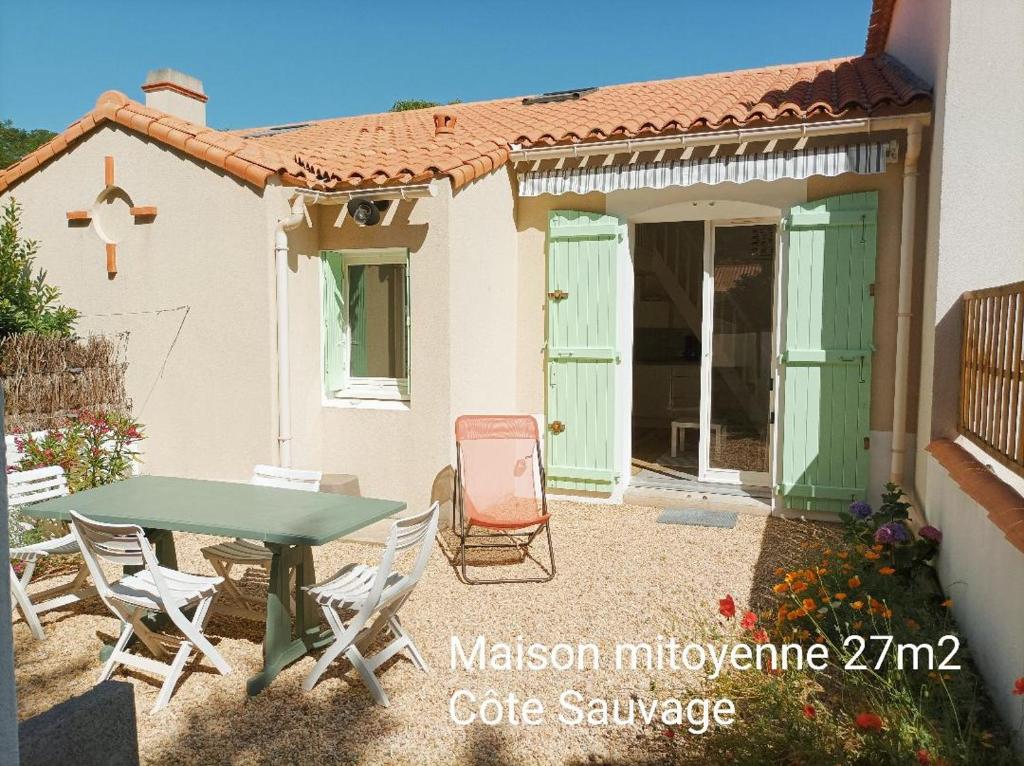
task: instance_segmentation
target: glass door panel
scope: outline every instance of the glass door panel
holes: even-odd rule
[[[714,227],[711,291],[710,415],[704,433],[709,474],[731,474],[734,479],[745,484],[768,484],[770,471],[773,292],[776,229],[774,225],[727,225]]]

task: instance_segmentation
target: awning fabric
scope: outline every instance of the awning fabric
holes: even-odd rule
[[[846,145],[813,147],[795,150],[720,156],[692,159],[524,172],[518,175],[519,196],[529,197],[551,194],[602,192],[691,186],[701,184],[741,183],[785,179],[804,179],[814,176],[836,176],[847,173],[874,174],[885,172],[887,151],[886,141]]]

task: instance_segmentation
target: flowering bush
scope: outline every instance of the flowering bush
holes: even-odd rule
[[[70,420],[65,428],[48,431],[40,439],[27,435],[16,438],[16,446],[26,454],[17,469],[22,470],[58,465],[64,468],[71,492],[111,483],[126,478],[130,475],[137,451],[136,446],[143,438],[140,424],[128,415],[111,412],[82,412]]]
[[[774,643],[781,653],[783,644],[822,644],[829,649],[825,670],[815,671],[805,665],[723,673],[701,695],[733,699],[738,716],[734,726],[717,728],[690,743],[686,761],[738,764],[945,764],[1016,764],[1008,733],[998,719],[963,643],[953,660],[961,669],[945,669],[939,664],[949,650],[939,639],[956,633],[949,606],[931,575],[930,563],[943,539],[940,530],[925,526],[915,535],[907,524],[908,508],[898,487],[889,484],[878,512],[865,503],[854,503],[844,516],[842,534],[830,534],[825,540],[801,545],[796,566],[776,569],[770,606],[759,613],[745,609],[730,595],[720,599],[718,612],[730,640],[748,642],[755,653],[757,644]],[[893,646],[931,646],[935,651],[934,662],[905,662],[901,651],[885,651],[871,636],[893,636]],[[1024,676],[1013,683],[1013,691],[1024,696]],[[680,738],[673,738],[676,761],[682,756]],[[851,659],[863,669],[846,668]]]
[[[908,524],[910,505],[903,501],[903,489],[889,482],[885,487],[880,508],[876,512],[865,501],[856,501],[849,506],[849,512],[839,513],[847,541],[870,546],[887,562],[881,566],[893,570],[888,574],[895,574],[907,579],[917,576],[928,570],[937,552],[942,539],[942,533],[933,526],[922,527],[916,537]],[[880,545],[882,549],[873,548]]]
[[[9,466],[8,470],[26,470],[57,465],[64,468],[71,493],[127,478],[131,474],[133,461],[137,460],[137,445],[144,437],[140,424],[128,415],[111,412],[84,412],[69,420],[65,427],[49,431],[39,438],[28,435],[15,437],[16,447],[25,454],[18,466]],[[27,517],[12,509],[9,516],[9,546],[14,547],[38,542],[47,537],[42,524],[34,525]]]

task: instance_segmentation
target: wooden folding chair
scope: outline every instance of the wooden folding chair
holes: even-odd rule
[[[11,565],[11,592],[13,602],[36,639],[46,638],[38,615],[95,595],[96,589],[87,585],[88,570],[84,561],[80,562],[77,573],[71,582],[29,596],[27,589],[39,561],[50,555],[73,555],[79,553],[78,544],[71,533],[61,537],[10,549],[9,559],[24,563],[24,568],[19,578]],[[69,494],[65,471],[60,465],[13,472],[7,475],[9,507],[13,509],[33,503]]]
[[[205,655],[222,675],[230,674],[231,668],[203,633],[221,578],[193,575],[160,566],[142,528],[136,525],[108,524],[92,521],[71,510],[71,528],[103,602],[122,623],[120,635],[99,676],[98,683],[109,679],[117,668],[122,665],[164,678],[158,698],[151,712],[155,713],[167,705],[188,660],[195,650]],[[149,613],[165,613],[182,634],[183,638],[158,633],[142,619]],[[101,565],[103,561],[123,566],[143,567],[138,571],[113,582],[108,581]],[[152,659],[127,651],[134,634],[156,659]],[[185,615],[185,610],[191,610],[191,618]],[[170,658],[170,663],[157,661]]]
[[[269,573],[273,554],[261,543],[237,538],[231,542],[220,543],[202,548],[201,552],[224,582],[217,606],[217,611],[253,620],[265,620],[266,598],[261,595],[246,593],[230,575],[233,567],[261,567]],[[322,472],[290,469],[264,465],[256,465],[249,484],[313,492],[319,491]]]
[[[431,554],[439,520],[439,503],[435,502],[427,511],[395,522],[392,526],[380,563],[375,567],[358,564],[348,565],[331,579],[306,589],[320,605],[333,634],[333,642],[323,653],[303,683],[303,690],[310,691],[332,662],[341,654],[352,664],[377,703],[387,707],[389,699],[375,676],[376,669],[400,652],[405,651],[417,669],[428,672],[429,668],[399,619],[398,612],[409,596],[422,575]],[[396,553],[420,545],[412,568],[406,576],[393,570]],[[367,656],[368,647],[386,629],[393,639],[375,655]],[[347,623],[344,616],[353,612]]]
[[[463,416],[455,420],[457,473],[452,524],[460,531],[461,570],[464,581],[473,584],[487,584],[550,581],[555,575],[555,563],[546,498],[544,469],[540,451],[539,430],[535,419],[528,415],[497,416],[487,415]],[[542,530],[546,534],[550,566],[543,576],[505,579],[471,579],[467,570],[467,553],[468,549],[515,548],[526,558],[532,558],[529,547]],[[455,513],[460,517],[456,527]]]

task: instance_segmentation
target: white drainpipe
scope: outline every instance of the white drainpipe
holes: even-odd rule
[[[907,143],[904,163],[901,226],[899,282],[895,352],[895,372],[890,481],[895,484],[903,484],[906,459],[907,390],[909,365],[909,347],[911,324],[911,308],[913,293],[912,275],[913,271],[914,226],[916,211],[916,191],[918,176],[918,160],[921,148],[922,129],[920,123],[911,123],[907,129]]]
[[[290,398],[289,320],[288,291],[288,240],[287,231],[296,228],[305,218],[305,199],[303,195],[296,195],[292,202],[290,215],[277,221],[274,244],[276,273],[278,383],[278,407],[279,421],[278,430],[279,466],[284,467],[291,467]]]

